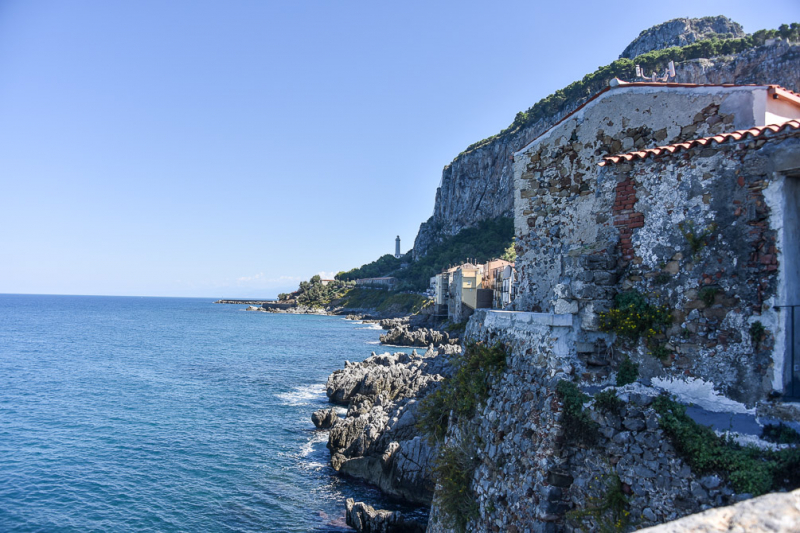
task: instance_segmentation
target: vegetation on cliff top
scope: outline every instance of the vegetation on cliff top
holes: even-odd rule
[[[315,275],[308,281],[301,282],[297,292],[290,294],[283,293],[279,295],[279,300],[286,301],[293,299],[300,305],[315,308],[322,308],[331,306],[348,308],[371,309],[381,312],[404,314],[416,313],[431,301],[420,294],[413,294],[377,289],[356,288],[354,282],[350,281],[335,280],[323,283],[319,276]]]
[[[587,99],[607,86],[608,82],[615,77],[629,80],[635,78],[635,65],[640,65],[644,72],[662,71],[670,61],[678,62],[734,54],[763,45],[766,40],[779,37],[795,42],[800,41],[800,23],[783,24],[776,30],[761,30],[743,38],[725,39],[713,38],[699,41],[683,47],[674,47],[649,52],[632,59],[622,58],[600,68],[594,72],[539,101],[526,111],[517,113],[513,123],[497,134],[470,145],[462,154],[471,151],[509,134],[513,134],[523,128],[545,118],[554,117],[559,113],[578,107]]]
[[[445,268],[471,260],[484,262],[501,256],[515,258],[513,251],[514,228],[512,219],[507,217],[480,221],[477,226],[465,229],[454,236],[443,239],[440,243],[431,246],[425,256],[412,263],[409,254],[399,259],[387,254],[373,262],[346,272],[339,272],[336,276],[337,280],[345,281],[363,278],[390,276],[397,278],[399,282],[398,289],[421,291],[427,289],[431,277],[439,273]]]
[[[337,304],[341,307],[356,309],[374,309],[380,312],[411,314],[419,312],[424,307],[432,301],[419,294],[373,289],[354,288],[347,292]]]

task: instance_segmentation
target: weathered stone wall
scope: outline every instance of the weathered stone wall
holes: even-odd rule
[[[577,338],[584,380],[606,383],[609,373],[590,363],[613,345],[641,363],[644,378],[696,377],[707,381],[728,396],[751,406],[774,391],[782,392],[783,352],[773,354],[773,340],[783,335],[775,309],[779,277],[777,237],[783,214],[772,211],[763,193],[776,179],[770,166],[773,151],[794,152],[793,141],[773,141],[767,149],[762,138],[746,150],[737,145],[694,149],[683,157],[670,157],[599,167],[602,155],[672,143],[754,125],[753,99],[765,97],[752,89],[664,89],[626,88],[612,91],[558,125],[517,156],[515,221],[520,285],[515,305],[518,310],[571,313],[581,317]],[[656,304],[671,308],[674,324],[649,342],[614,344],[614,337],[599,331],[598,313],[610,310],[615,293],[636,290]],[[773,334],[755,344],[746,331],[758,320]],[[655,343],[669,354],[662,363],[650,354]]]
[[[728,131],[756,120],[745,89],[707,90],[670,93],[626,91],[624,100],[600,102],[568,119],[517,157],[517,266],[522,272],[522,312],[478,311],[469,323],[466,338],[491,343],[500,341],[512,348],[506,371],[498,378],[487,401],[467,428],[451,428],[453,439],[465,431],[476,432],[478,465],[471,483],[481,511],[467,530],[553,532],[601,529],[596,520],[579,513],[600,504],[613,485],[627,495],[632,528],[648,526],[748,497],[736,494],[721,477],[694,474],[666,438],[651,402],[658,391],[693,383],[707,394],[749,416],[774,404],[766,400],[784,388],[785,321],[774,305],[798,294],[798,276],[786,267],[786,251],[799,229],[787,212],[796,202],[800,163],[800,130],[789,128],[775,134],[707,145],[602,167],[597,164],[604,154],[681,140]],[[556,391],[560,380],[570,381],[595,394],[613,382],[619,362],[626,355],[639,364],[640,381],[619,389],[621,402],[618,414],[588,403],[583,406],[600,431],[592,444],[569,442],[564,431],[564,404]],[[654,304],[668,306],[674,322],[646,342],[621,339],[600,330],[598,313],[610,309],[614,293],[635,290]],[[749,336],[749,326],[759,320],[768,334],[759,341]],[[430,531],[444,531],[435,498]],[[662,360],[653,355],[654,343],[668,352]]]
[[[614,482],[627,496],[631,525],[643,527],[735,501],[737,495],[717,476],[696,476],[677,454],[659,426],[658,416],[650,405],[657,391],[634,385],[619,389],[621,404],[618,413],[609,413],[589,402],[586,407],[592,419],[599,424],[596,442],[592,446],[567,442],[562,431],[563,405],[556,391],[559,380],[572,381],[580,368],[576,363],[575,334],[578,324],[574,316],[478,310],[470,322],[467,332],[468,339],[490,343],[503,342],[511,348],[507,369],[493,385],[492,394],[465,431],[476,431],[483,446],[475,452],[478,463],[472,483],[480,510],[478,519],[469,524],[468,531],[478,532],[517,531],[540,532],[573,531],[598,529],[598,523],[569,516],[567,512],[585,510],[600,504]],[[447,532],[435,499],[428,530],[432,533]],[[466,429],[452,428],[452,435]]]
[[[775,174],[775,159],[791,153],[800,158],[800,137],[794,132],[782,140],[756,140],[745,143],[694,149],[682,157],[665,157],[605,167],[598,178],[617,183],[617,199],[622,186],[631,199],[614,215],[621,250],[618,290],[635,290],[672,309],[673,324],[657,342],[662,342],[671,353],[663,363],[654,358],[644,344],[635,345],[633,356],[642,363],[643,377],[701,378],[727,396],[751,406],[774,392],[783,392],[784,348],[774,350],[775,340],[785,338],[781,313],[772,307],[783,302],[793,288],[779,287],[779,269],[788,263],[779,260],[789,243],[778,246],[779,229],[783,226],[784,210],[778,205],[770,206],[764,194],[771,188],[783,189],[785,177]],[[747,333],[755,321],[761,322],[770,334],[758,343]],[[688,235],[700,240],[693,249]]]

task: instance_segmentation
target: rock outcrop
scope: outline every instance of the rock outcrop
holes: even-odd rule
[[[792,492],[771,494],[725,507],[713,509],[653,527],[639,530],[644,533],[682,533],[686,532],[707,533],[721,533],[741,531],[751,533],[792,533],[800,531],[800,489]]]
[[[328,446],[331,452],[331,465],[338,471],[374,484],[387,494],[417,503],[430,504],[434,486],[431,477],[431,463],[435,450],[419,435],[415,427],[418,400],[436,388],[446,372],[446,358],[430,350],[424,355],[400,353],[373,355],[361,363],[345,362],[345,368],[332,373],[327,382],[327,394],[331,402],[348,405],[347,416],[330,430]]]
[[[452,344],[454,345],[458,343],[458,339],[450,337],[449,333],[433,329],[424,328],[412,329],[407,326],[400,326],[391,329],[387,334],[380,335],[380,343],[399,346],[424,347],[432,345],[436,346]]]
[[[609,80],[599,80],[596,85],[587,88],[585,97],[564,101],[548,115],[534,122],[511,128],[461,153],[443,169],[441,181],[437,189],[433,216],[421,225],[414,244],[413,255],[416,260],[425,255],[433,244],[483,220],[509,216],[513,213],[513,179],[512,154],[550,128],[565,116],[582,105],[593,95],[606,87]],[[739,84],[777,84],[794,91],[800,91],[800,45],[778,40],[771,44],[747,50],[736,55],[686,61],[676,64],[677,81],[684,83]]]
[[[311,418],[316,428],[321,429],[328,429],[337,424],[340,420],[334,409],[330,408],[331,409],[321,409],[314,412]]]
[[[425,533],[425,525],[408,518],[398,511],[377,510],[362,502],[356,502],[352,499],[346,499],[346,524],[360,533]]]
[[[678,18],[662,23],[641,32],[639,36],[629,44],[619,57],[632,59],[642,54],[675,46],[684,46],[689,45],[697,41],[714,37],[721,39],[730,38],[740,38],[746,35],[741,25],[723,16],[713,16],[696,19]]]

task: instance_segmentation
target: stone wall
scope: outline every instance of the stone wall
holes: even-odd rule
[[[787,289],[779,290],[780,269],[777,228],[782,225],[783,209],[772,209],[765,196],[772,188],[783,188],[770,165],[774,154],[796,152],[794,140],[760,139],[747,146],[736,144],[693,149],[681,155],[599,167],[603,154],[648,148],[753,125],[753,101],[764,97],[754,88],[705,88],[626,88],[613,91],[569,118],[517,155],[515,222],[520,282],[516,310],[576,314],[580,319],[576,347],[585,380],[606,383],[609,374],[589,363],[613,346],[641,363],[644,378],[700,378],[734,399],[752,406],[774,391],[782,392],[783,350],[773,350],[775,339],[784,338],[780,318],[772,307]],[[615,294],[635,290],[654,304],[670,308],[674,324],[645,343],[615,343],[614,337],[600,331],[598,316],[612,307]],[[772,333],[755,344],[746,331],[758,320]],[[661,362],[651,354],[658,345]]]
[[[657,361],[642,342],[632,348],[632,355],[642,363],[643,377],[701,378],[730,398],[752,406],[774,392],[783,393],[784,346],[774,347],[786,337],[782,312],[772,307],[797,294],[800,286],[779,288],[782,252],[793,245],[777,243],[784,220],[783,195],[771,193],[784,187],[785,177],[775,174],[775,159],[793,154],[800,160],[800,137],[794,132],[782,140],[755,140],[744,145],[730,144],[692,150],[683,157],[657,158],[605,167],[598,178],[617,183],[617,199],[621,186],[631,198],[621,211],[616,211],[614,223],[619,233],[620,252],[617,290],[635,290],[672,309],[673,323],[658,340],[670,352],[665,361]],[[757,342],[748,333],[755,321],[764,325],[769,334]],[[769,202],[765,195],[776,196]]]
[[[601,504],[608,491],[617,488],[627,495],[630,527],[645,527],[715,506],[725,505],[738,499],[731,488],[717,476],[696,476],[677,454],[659,426],[658,416],[650,405],[658,392],[635,384],[619,389],[620,406],[618,412],[609,412],[590,403],[585,406],[591,419],[598,423],[597,438],[592,444],[577,444],[566,440],[562,429],[563,403],[556,391],[560,380],[570,381],[576,378],[575,316],[478,310],[469,323],[467,338],[488,343],[502,342],[511,348],[507,369],[493,386],[490,397],[468,427],[451,428],[451,439],[466,431],[475,431],[482,446],[476,450],[477,467],[472,483],[479,507],[479,518],[470,523],[467,530],[477,532],[515,531],[520,532],[590,531],[599,529],[600,524],[590,516],[581,519],[580,512]],[[435,499],[428,530],[432,533],[447,532]]]

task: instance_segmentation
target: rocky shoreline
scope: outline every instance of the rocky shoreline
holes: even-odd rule
[[[448,348],[440,350],[429,348],[423,355],[416,352],[373,354],[362,362],[345,362],[344,368],[331,373],[326,384],[326,393],[331,403],[347,407],[347,415],[340,419],[333,408],[318,410],[311,417],[317,429],[329,429],[328,447],[331,453],[331,466],[340,473],[375,485],[384,493],[410,503],[427,507],[431,505],[435,485],[432,479],[432,462],[437,450],[417,431],[416,424],[419,401],[438,387],[440,382],[450,373]],[[366,532],[425,531],[426,525],[401,513],[377,510],[366,503],[348,500],[346,513],[347,525]]]

